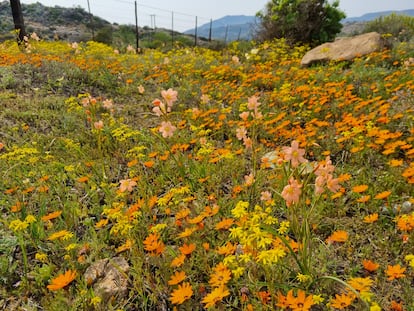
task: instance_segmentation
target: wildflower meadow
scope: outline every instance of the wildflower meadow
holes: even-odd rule
[[[147,49],[138,54],[132,49],[118,50],[97,42],[44,42],[32,37],[22,49],[13,41],[2,42],[0,50],[0,309],[5,310],[326,310],[414,311],[414,50],[406,43],[347,62],[339,62],[302,68],[299,62],[308,48],[304,46],[290,47],[282,40],[264,43],[236,42],[219,51],[202,48],[179,48],[167,51]],[[112,273],[118,277],[109,287],[99,283]]]

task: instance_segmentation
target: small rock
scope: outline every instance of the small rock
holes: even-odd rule
[[[410,213],[413,209],[413,204],[409,201],[404,201],[401,206],[400,211],[401,213],[406,214]]]
[[[125,275],[129,270],[129,265],[123,257],[117,257],[109,259],[103,259],[96,262],[86,269],[84,277],[88,285],[94,286],[93,287],[95,294],[100,297],[103,301],[107,301],[113,297],[122,298],[126,296],[128,291],[128,280]]]

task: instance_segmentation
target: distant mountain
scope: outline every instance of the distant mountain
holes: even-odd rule
[[[363,15],[359,17],[354,17],[346,18],[342,20],[343,23],[352,22],[364,22],[371,21],[379,17],[389,15],[393,13],[397,14],[404,15],[414,16],[414,9],[411,9],[407,10],[401,10],[397,11],[395,10],[377,12],[369,13]]]
[[[237,15],[233,15],[229,16],[226,16],[216,20],[212,21],[212,23],[207,23],[197,27],[197,36],[202,37],[209,38],[211,27],[211,38],[215,40],[231,41],[240,40],[249,40],[252,38],[253,26],[257,23],[257,19],[255,16]],[[195,28],[187,30],[183,33],[187,34],[195,34]]]

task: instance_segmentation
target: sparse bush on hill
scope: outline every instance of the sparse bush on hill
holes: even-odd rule
[[[106,25],[108,26],[100,27],[98,30],[95,36],[95,41],[107,44],[108,45],[112,45],[113,41],[113,27],[110,25]]]
[[[414,40],[414,17],[403,15],[393,13],[389,15],[380,17],[374,20],[369,22],[365,25],[364,32],[368,32],[375,31],[382,34],[389,34],[399,42],[408,42]]]

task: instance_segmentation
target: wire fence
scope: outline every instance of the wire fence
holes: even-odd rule
[[[199,36],[211,41],[213,35],[215,40],[221,40],[227,43],[229,30],[233,32],[233,39],[239,40],[242,29],[238,26],[228,25],[223,24],[219,25],[215,23],[214,27],[221,27],[220,33],[221,37],[216,36],[218,33],[213,34],[213,21],[212,18],[205,17],[178,11],[161,8],[141,3],[136,0],[110,0],[103,2],[97,2],[91,0],[87,0],[89,12],[96,16],[101,16],[113,23],[130,24],[136,26],[137,31],[136,35],[137,39],[136,41],[137,49],[139,49],[139,33],[138,29],[146,27],[151,29],[155,33],[157,30],[164,29],[171,32],[171,36],[174,37],[174,32],[183,32],[194,36],[194,45],[197,45]],[[238,33],[238,37],[234,38],[234,33]],[[199,31],[202,25],[202,33]],[[107,12],[111,12],[109,16]]]
[[[150,5],[143,4],[138,1],[124,0],[110,0],[106,1],[94,2],[90,1],[91,14],[107,19],[111,22],[126,24],[135,24],[135,4],[137,9],[138,25],[140,27],[163,28],[181,32],[195,28],[195,21],[197,20],[199,25],[211,22],[211,18],[196,15],[157,7]]]

